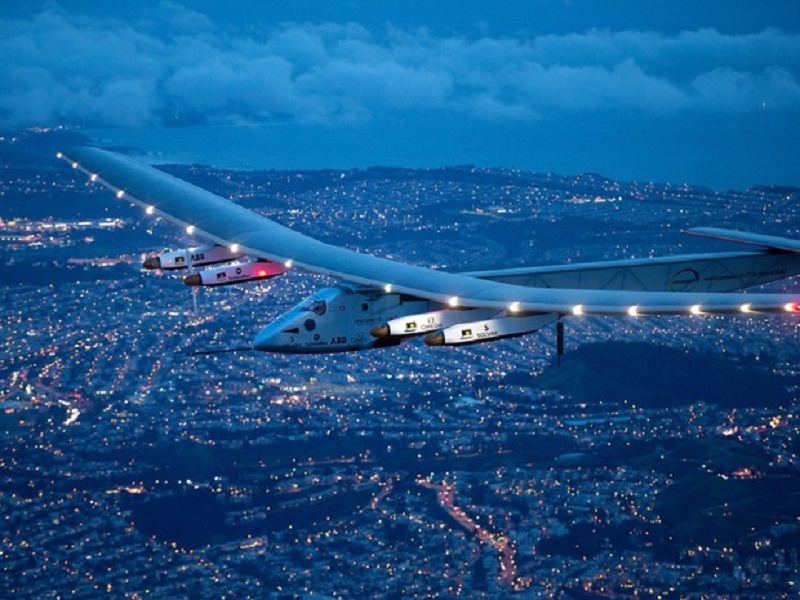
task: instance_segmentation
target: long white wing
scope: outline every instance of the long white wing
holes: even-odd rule
[[[797,253],[800,252],[800,241],[766,235],[708,227],[696,227],[682,232],[688,235],[738,243],[767,248],[774,250]]]
[[[156,169],[124,156],[95,148],[77,147],[58,155],[89,175],[90,179],[98,182],[115,191],[117,196],[144,207],[149,214],[156,214],[216,243],[227,245],[237,244],[245,253],[264,259],[291,263],[295,267],[333,276],[355,283],[441,302],[452,307],[488,307],[517,313],[603,314],[665,314],[767,312],[800,312],[800,295],[655,292],[530,288],[492,281],[405,264],[326,244],[283,226],[227,200]]]

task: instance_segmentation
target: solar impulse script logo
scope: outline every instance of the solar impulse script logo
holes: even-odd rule
[[[670,291],[680,292],[691,290],[700,280],[699,274],[695,269],[689,268],[684,268],[674,274],[670,279],[669,286]]]

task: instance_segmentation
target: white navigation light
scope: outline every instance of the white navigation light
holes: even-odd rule
[[[390,283],[386,283],[384,287],[384,291],[387,293],[391,293],[392,291],[392,286]]]
[[[292,268],[293,266],[293,260],[291,259],[289,259],[284,262],[284,266],[288,268]]]
[[[458,297],[457,296],[453,296],[448,299],[448,304],[451,308],[455,308],[458,307],[460,302]]]
[[[99,176],[95,173],[94,173],[90,175],[90,181],[95,182],[97,181],[98,177]]]
[[[145,210],[146,214],[150,215],[154,214],[155,209],[152,205],[148,205]]]
[[[696,304],[690,307],[690,313],[693,315],[702,315],[701,306],[702,305]]]
[[[59,152],[56,153],[56,157],[59,159],[63,158],[63,153],[59,151]]]
[[[744,303],[746,304],[742,304],[740,308],[741,312],[746,314],[749,313],[753,313],[752,308],[750,303]]]
[[[509,312],[516,313],[520,311],[520,302],[516,301],[509,305]]]
[[[583,305],[578,304],[580,305],[575,305],[572,310],[573,315],[578,316],[582,315],[584,314],[584,310]]]
[[[186,228],[186,230],[187,234],[192,235],[195,231],[195,226],[193,225],[188,225]]]
[[[78,162],[73,162],[72,164],[72,168],[78,168],[79,164]]]
[[[238,243],[232,243],[230,247],[231,252],[236,253],[238,253],[240,249],[240,247]]]
[[[124,190],[121,189],[116,192],[116,197],[121,199],[122,198],[123,198],[125,194]]]
[[[637,305],[633,305],[628,308],[627,312],[629,316],[639,316],[639,308]]]

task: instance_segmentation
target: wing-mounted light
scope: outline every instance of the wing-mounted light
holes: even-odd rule
[[[742,295],[716,294],[720,299],[710,301],[681,304],[638,304],[625,306],[621,305],[580,305],[574,306],[568,311],[563,312],[563,316],[576,315],[621,316],[641,317],[654,316],[702,316],[748,314],[800,314],[800,302],[791,302],[787,303],[780,301],[778,296],[774,300],[767,295],[744,295],[753,297],[755,301],[742,303]]]

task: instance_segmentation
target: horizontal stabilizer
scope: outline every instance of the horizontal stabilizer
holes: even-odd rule
[[[800,240],[795,240],[787,238],[772,236],[719,228],[707,227],[698,227],[683,231],[684,234],[756,246],[772,250],[795,253],[800,253]]]

